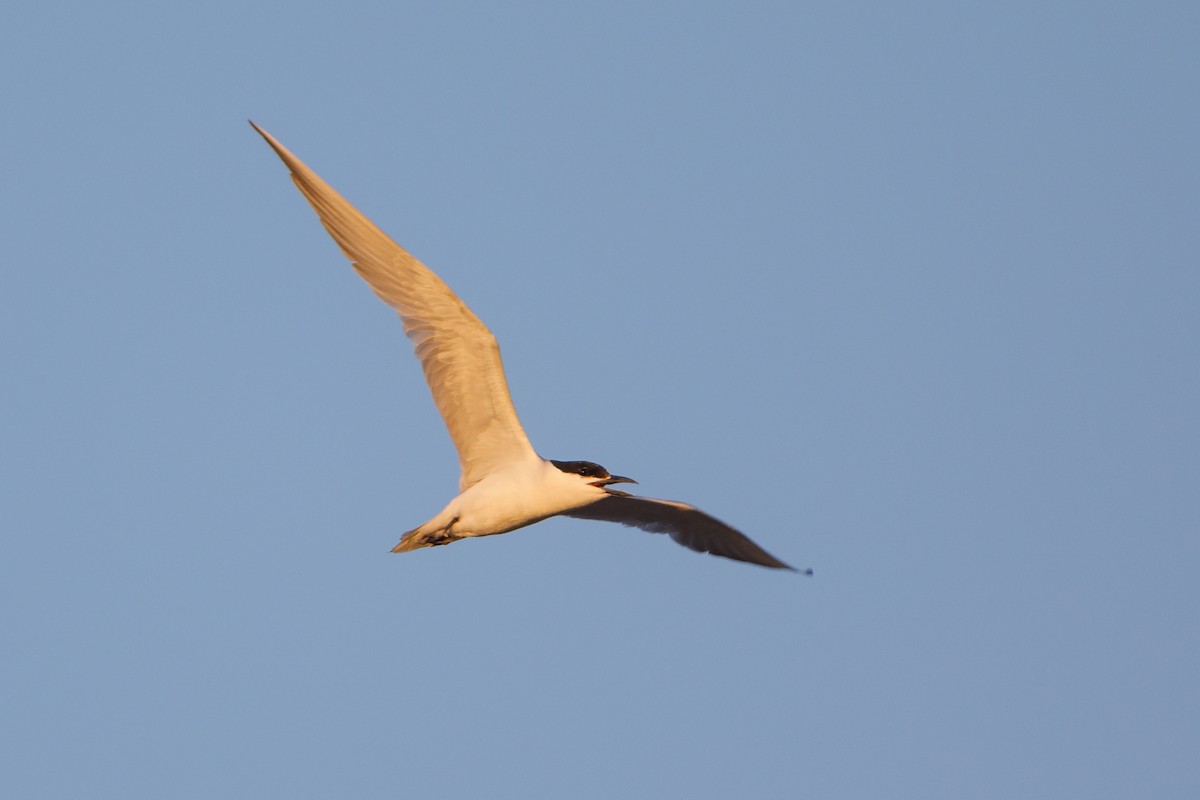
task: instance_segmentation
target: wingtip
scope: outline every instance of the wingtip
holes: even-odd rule
[[[766,554],[770,560],[758,560],[750,562],[769,568],[789,571],[801,575],[809,576],[813,575],[813,568],[796,568],[787,563]]]
[[[302,181],[311,184],[324,185],[323,181],[313,173],[293,154],[268,132],[252,120],[247,121],[283,162],[298,183]],[[301,185],[301,189],[307,196],[308,192]],[[330,187],[329,191],[333,191]]]
[[[295,170],[296,166],[293,162],[296,161],[295,157],[288,151],[268,132],[252,120],[248,119],[247,121],[250,125],[291,169]]]

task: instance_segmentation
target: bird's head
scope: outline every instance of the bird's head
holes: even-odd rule
[[[605,488],[610,485],[620,483],[638,483],[634,479],[622,476],[613,476],[602,466],[593,462],[585,461],[563,461],[551,460],[552,464],[562,472],[571,475],[578,475],[582,481],[592,486],[614,492]]]

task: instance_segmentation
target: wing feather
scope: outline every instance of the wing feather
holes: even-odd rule
[[[372,291],[400,315],[406,334],[412,342],[436,404],[458,452],[461,470],[460,491],[468,488],[499,465],[537,457],[519,421],[507,385],[498,344],[493,334],[440,278],[390,238],[274,138],[251,122],[290,170],[294,182],[316,212],[321,222]]]
[[[607,496],[590,505],[567,512],[565,516],[586,519],[614,522],[655,533],[666,533],[676,542],[690,549],[768,567],[796,571],[794,568],[772,556],[746,536],[732,527],[686,503],[641,497],[619,492],[612,492]]]

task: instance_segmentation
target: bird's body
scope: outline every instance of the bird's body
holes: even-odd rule
[[[464,538],[506,533],[557,515],[611,521],[669,535],[691,549],[776,568],[791,569],[733,528],[687,504],[633,496],[609,487],[618,483],[636,483],[589,461],[549,461],[536,454],[519,422],[510,397],[495,337],[443,281],[386,235],[264,130],[251,123],[291,170],[294,182],[316,211],[324,226],[374,292],[399,314],[423,368],[434,399],[457,450],[462,469],[458,495],[430,521],[406,533],[393,551],[400,552],[449,543]]]
[[[398,552],[460,538],[483,536],[505,533],[590,504],[606,497],[605,489],[580,482],[575,474],[562,472],[550,462],[538,457],[504,465],[458,495],[434,518],[408,534],[397,548]]]

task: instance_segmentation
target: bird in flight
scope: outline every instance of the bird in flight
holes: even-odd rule
[[[403,552],[451,543],[461,539],[506,533],[558,515],[613,522],[667,535],[686,548],[772,568],[796,570],[771,555],[734,528],[686,503],[635,496],[611,487],[637,481],[614,474],[594,462],[545,460],[534,451],[519,421],[509,392],[495,336],[438,276],[405,251],[261,127],[250,123],[289,168],[294,182],[316,212],[325,228],[375,294],[399,314],[460,459],[461,475],[458,495],[431,520],[405,533],[392,552]]]

